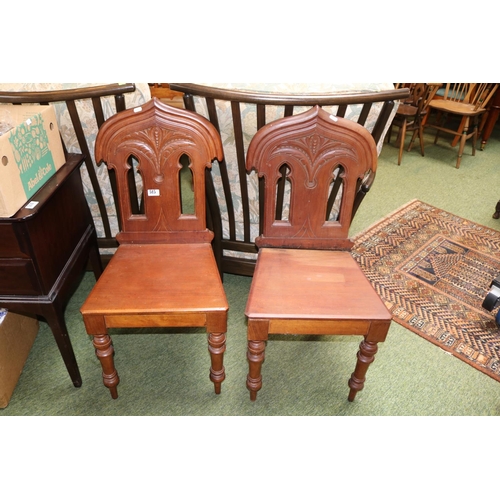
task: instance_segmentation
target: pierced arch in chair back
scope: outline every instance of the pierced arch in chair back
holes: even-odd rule
[[[210,168],[213,158],[222,159],[222,144],[216,129],[209,121],[195,113],[163,104],[160,100],[154,98],[140,107],[125,111],[108,119],[101,128],[96,141],[96,162],[105,161],[109,170],[114,170],[117,186],[119,211],[122,231],[116,236],[120,243],[155,243],[210,242],[214,234],[206,228],[205,169]],[[188,158],[188,167],[192,174],[192,186],[194,193],[194,211],[189,214],[183,213],[180,177],[184,158]],[[134,211],[133,196],[138,196],[142,201],[140,210]],[[130,195],[137,184],[142,185],[142,193]],[[140,184],[136,182],[137,175],[141,180]]]
[[[410,90],[406,88],[394,90],[288,94],[276,92],[265,92],[225,89],[189,83],[169,83],[169,89],[184,93],[185,108],[206,116],[221,134],[225,151],[225,158],[213,171],[207,171],[208,227],[214,231],[213,249],[221,272],[252,276],[258,251],[254,240],[256,235],[262,232],[262,210],[263,198],[261,186],[254,185],[254,176],[247,176],[245,168],[246,148],[255,132],[275,119],[293,115],[316,105],[328,108],[329,112],[340,117],[353,115],[357,123],[368,128],[368,123],[373,121],[370,126],[372,136],[379,147],[394,115],[397,102],[408,98]],[[352,216],[369,190],[373,179],[368,177],[359,182]],[[284,186],[280,184],[280,193],[284,193]]]
[[[377,148],[372,136],[365,128],[349,120],[336,117],[316,106],[303,113],[278,120],[260,129],[251,141],[247,155],[247,171],[256,170],[259,176],[264,179],[264,203],[262,235],[255,240],[258,247],[312,248],[319,249],[347,249],[353,247],[348,235],[359,182],[368,174],[374,176],[377,164]],[[288,220],[276,220],[279,191],[276,187],[281,177],[284,164],[289,171],[287,176],[290,180],[289,202],[290,206]],[[330,221],[328,206],[332,205],[331,196],[338,198],[338,217]]]

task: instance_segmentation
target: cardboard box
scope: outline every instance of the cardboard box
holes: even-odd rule
[[[37,319],[29,316],[20,315],[8,312],[4,309],[0,309],[0,408],[5,408],[8,404],[25,364],[39,329],[39,324]]]
[[[65,162],[64,153],[58,127],[54,108],[50,106],[0,104],[0,217],[9,217],[15,214],[48,180]]]

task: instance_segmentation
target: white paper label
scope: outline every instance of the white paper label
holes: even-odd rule
[[[36,201],[33,201],[29,203],[24,207],[27,209],[31,209],[35,208],[38,204],[40,202]]]
[[[158,189],[148,189],[147,193],[149,197],[150,196],[160,196],[160,190]]]

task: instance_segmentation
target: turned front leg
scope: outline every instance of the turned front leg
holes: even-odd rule
[[[114,351],[111,339],[107,332],[103,316],[84,315],[83,317],[87,333],[92,336],[92,340],[95,350],[96,355],[101,364],[103,380],[104,385],[109,388],[112,398],[115,399],[118,397],[117,388],[119,381],[118,375],[114,365]]]
[[[93,335],[93,344],[95,348],[96,355],[101,363],[103,380],[104,385],[109,388],[112,398],[115,399],[118,397],[117,388],[119,381],[118,375],[114,365],[114,351],[111,339],[108,334],[102,335]]]
[[[223,363],[223,357],[226,347],[226,333],[214,333],[210,332],[208,335],[208,349],[211,357],[210,380],[214,383],[215,393],[220,395],[221,389],[221,385],[225,378],[225,369]]]
[[[257,392],[261,389],[262,383],[261,368],[265,358],[265,341],[250,340],[248,343],[247,357],[249,365],[249,371],[246,385],[250,392],[250,397],[251,401],[255,401],[257,396]]]
[[[363,389],[366,378],[366,373],[370,365],[373,361],[378,348],[376,342],[370,342],[363,340],[360,345],[360,348],[357,355],[357,361],[355,369],[350,378],[348,384],[351,389],[348,398],[350,402],[354,401],[357,392]]]

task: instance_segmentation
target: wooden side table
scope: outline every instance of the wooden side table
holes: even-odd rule
[[[494,127],[500,115],[500,87],[495,93],[495,94],[490,102],[489,108],[486,117],[482,130],[481,139],[481,151],[485,148],[486,144],[490,137]]]
[[[0,219],[0,306],[20,314],[35,314],[45,319],[52,331],[74,386],[78,387],[83,384],[64,319],[64,309],[75,290],[90,260],[96,279],[100,276],[102,269],[94,224],[82,187],[80,171],[84,156],[80,154],[68,154],[66,163],[29,201],[38,203],[31,209],[23,207],[14,216]]]

